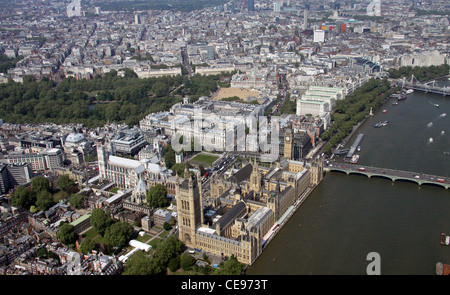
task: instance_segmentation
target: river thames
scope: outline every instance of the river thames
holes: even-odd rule
[[[246,273],[250,275],[283,275],[316,274],[357,275],[366,274],[366,269],[371,261],[366,260],[370,251],[379,253],[381,260],[381,275],[434,275],[437,261],[450,264],[450,246],[444,246],[440,244],[441,233],[450,234],[450,191],[438,186],[424,185],[403,181],[392,182],[388,179],[358,175],[348,175],[337,172],[330,172],[269,244],[253,265],[248,268]],[[346,145],[351,145],[358,133],[363,133],[359,164],[446,176],[450,174],[450,156],[446,154],[450,149],[450,96],[443,96],[414,92],[394,106],[395,99],[391,98],[367,120],[360,127]],[[389,125],[381,128],[374,128],[374,123],[389,120]],[[444,80],[441,85],[450,86],[450,81]]]

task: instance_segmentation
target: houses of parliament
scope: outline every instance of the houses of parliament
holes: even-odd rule
[[[116,156],[114,149],[110,142],[98,143],[97,150],[99,162],[99,176],[123,188],[133,188],[138,191],[139,183],[144,181],[148,188],[159,182],[165,185],[168,193],[176,196],[179,239],[188,247],[211,253],[218,256],[229,257],[233,255],[242,263],[250,265],[256,260],[271,237],[273,230],[286,216],[308,187],[315,187],[323,178],[323,158],[315,158],[309,162],[295,160],[295,141],[290,131],[284,133],[284,143],[281,152],[284,156],[278,162],[259,164],[255,160],[243,163],[239,169],[231,169],[231,173],[213,173],[210,179],[210,196],[206,199],[202,194],[202,181],[199,175],[192,176],[187,170],[184,174],[185,178],[171,175],[171,171],[143,159],[139,161]],[[144,197],[135,198],[133,194],[129,202],[139,204],[143,202]]]
[[[247,164],[230,176],[218,176],[214,173],[211,179],[210,188],[211,195],[210,199],[213,215],[203,214],[203,208],[202,183],[199,177],[190,177],[186,179],[177,178],[175,185],[177,204],[179,239],[188,247],[197,249],[224,257],[235,256],[239,262],[251,265],[261,253],[263,248],[270,237],[271,230],[288,210],[308,187],[317,185],[323,178],[323,159],[317,157],[309,163],[291,160],[286,156],[279,162],[273,163],[271,167],[260,166],[254,161]]]

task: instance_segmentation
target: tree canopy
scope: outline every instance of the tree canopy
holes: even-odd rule
[[[328,154],[331,154],[333,147],[343,140],[346,136],[350,134],[353,129],[353,127],[363,120],[369,113],[371,108],[376,109],[382,105],[385,99],[391,95],[397,89],[391,89],[389,81],[385,79],[384,80],[370,79],[369,81],[342,100],[337,100],[335,107],[335,112],[331,115],[332,123],[328,129],[320,135],[323,140],[328,140],[328,143],[324,146],[323,151]]]
[[[196,259],[189,254],[190,253],[184,252],[180,257],[180,267],[184,270],[189,270],[195,263]]]
[[[50,183],[48,179],[45,177],[40,175],[35,177],[31,179],[31,185],[32,189],[36,192],[45,191],[49,191],[50,189]]]
[[[110,249],[112,249],[115,247],[120,248],[127,245],[127,244],[131,238],[133,233],[133,228],[129,223],[125,222],[115,222],[106,229],[104,236],[104,238]]]
[[[67,175],[61,175],[58,180],[57,183],[58,187],[62,190],[68,192],[72,190],[72,189],[75,185],[74,181]]]
[[[64,223],[59,226],[59,230],[57,234],[57,238],[64,244],[69,245],[75,243],[76,239],[77,241],[77,236],[74,231],[74,226],[68,223]]]
[[[33,191],[23,186],[19,186],[14,192],[12,197],[11,200],[12,205],[21,207],[27,209],[29,209],[33,204],[34,206],[37,199],[36,196],[36,192]]]
[[[91,252],[91,251],[96,249],[96,244],[92,239],[86,238],[85,239],[84,238],[80,244],[80,251],[85,254],[87,254]]]
[[[165,274],[169,263],[172,259],[178,257],[183,252],[184,248],[184,244],[175,236],[171,236],[166,239],[155,249],[151,257],[146,253],[142,251],[139,251],[133,255],[127,263],[125,267],[124,275],[144,275]]]
[[[154,208],[156,208],[163,207],[167,205],[167,193],[166,186],[162,184],[155,184],[157,185],[151,187],[147,193],[147,203]]]
[[[107,122],[125,123],[131,126],[137,125],[141,119],[149,113],[169,110],[172,105],[182,101],[182,97],[189,95],[194,100],[201,96],[208,95],[217,88],[221,75],[214,75],[204,76],[197,74],[190,77],[180,75],[172,77],[166,76],[155,78],[138,78],[136,74],[130,70],[126,70],[124,77],[117,75],[117,71],[113,71],[89,80],[84,79],[80,80],[70,77],[63,80],[58,84],[54,81],[47,78],[38,81],[30,76],[25,76],[23,83],[11,81],[7,83],[0,84],[0,116],[5,122],[14,123],[39,123],[50,122],[58,124],[71,123],[82,123],[89,127],[103,126]]]
[[[90,222],[95,231],[102,236],[105,234],[106,230],[113,222],[113,221],[106,212],[99,208],[97,208],[91,211]]]
[[[84,197],[84,196],[79,194],[75,194],[70,197],[68,202],[69,202],[70,205],[78,209],[83,207]]]
[[[422,81],[427,81],[436,78],[442,77],[448,75],[450,69],[450,65],[446,64],[438,66],[431,65],[433,66],[422,66],[424,67],[418,66],[414,67],[410,66],[403,66],[398,69],[391,69],[388,71],[391,78],[410,78],[413,74],[417,80]]]
[[[233,255],[221,265],[219,269],[217,269],[212,273],[215,275],[241,275],[244,269],[245,265],[239,262],[238,262],[237,258]]]
[[[37,195],[36,205],[38,209],[43,211],[47,210],[55,204],[52,194],[46,190],[42,190],[38,192]]]

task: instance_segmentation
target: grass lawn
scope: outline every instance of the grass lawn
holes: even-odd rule
[[[164,239],[165,235],[166,235],[171,231],[167,231],[165,230],[159,234],[159,238],[160,237]]]
[[[144,243],[150,239],[151,237],[150,235],[144,234],[143,236],[139,236],[139,234],[137,238],[136,236],[136,240],[137,240]]]
[[[95,242],[98,243],[103,244],[105,243],[103,237],[102,237],[91,227],[88,231],[83,234],[85,237],[86,238],[91,239]]]
[[[191,158],[190,163],[200,165],[200,164],[204,166],[205,167],[211,166],[213,162],[219,158],[219,156],[214,156],[201,153],[197,155],[192,159]]]
[[[156,238],[154,239],[148,243],[148,244],[152,246],[153,249],[157,248],[157,246],[163,242],[163,240],[158,238]]]

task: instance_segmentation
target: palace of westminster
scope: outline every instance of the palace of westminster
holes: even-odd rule
[[[202,187],[203,183],[199,174],[193,175],[185,170],[184,175],[191,175],[183,178],[171,175],[166,169],[145,161],[120,158],[114,155],[114,150],[109,148],[107,144],[97,145],[100,178],[120,184],[120,187],[135,189],[142,186],[142,179],[148,188],[159,182],[166,185],[168,194],[176,196],[176,201],[179,239],[188,247],[224,257],[235,256],[240,263],[252,264],[261,253],[275,227],[307,189],[316,186],[323,178],[323,158],[316,157],[308,161],[292,160],[293,149],[288,131],[284,137],[284,157],[270,165],[257,164],[256,159],[245,162],[235,173],[219,173],[215,170],[210,179],[210,198],[204,198]],[[133,194],[128,201],[141,205],[145,203],[145,194]]]

